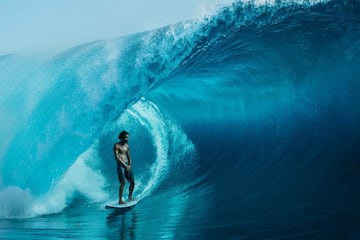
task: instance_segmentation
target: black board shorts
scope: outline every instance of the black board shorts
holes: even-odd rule
[[[134,180],[133,174],[132,171],[128,171],[123,168],[120,164],[117,164],[117,170],[118,178],[119,182],[121,182],[125,180],[125,177],[129,182],[133,182]]]

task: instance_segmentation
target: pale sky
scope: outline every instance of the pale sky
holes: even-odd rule
[[[226,2],[230,2],[226,0],[112,0],[0,0],[0,55],[19,52],[33,52],[70,47],[82,43],[102,39],[116,38],[133,33],[149,30],[190,19],[197,18],[213,12]]]

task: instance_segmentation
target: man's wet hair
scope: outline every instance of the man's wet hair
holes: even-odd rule
[[[129,134],[127,131],[124,131],[120,132],[118,137],[120,140],[124,138],[125,136]]]

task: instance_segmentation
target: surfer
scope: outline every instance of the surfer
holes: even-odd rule
[[[131,201],[133,200],[132,195],[134,188],[135,183],[132,171],[132,161],[131,161],[129,145],[128,146],[129,133],[125,131],[121,131],[118,137],[120,141],[115,144],[114,143],[113,150],[117,164],[117,172],[120,185],[119,190],[119,204],[124,204],[126,203],[122,200],[122,196],[125,184],[125,177],[129,182],[130,184],[129,189],[129,193],[128,200]]]

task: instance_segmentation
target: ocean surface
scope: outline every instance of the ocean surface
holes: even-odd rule
[[[150,31],[108,40],[92,42],[64,50],[34,54],[17,53],[0,57],[0,239],[243,239],[360,239],[360,2],[353,0],[277,2],[264,4],[233,2],[211,15]],[[128,130],[136,184],[134,195],[141,202],[128,212],[104,209],[106,203],[117,199],[118,183],[112,147],[121,130]]]

